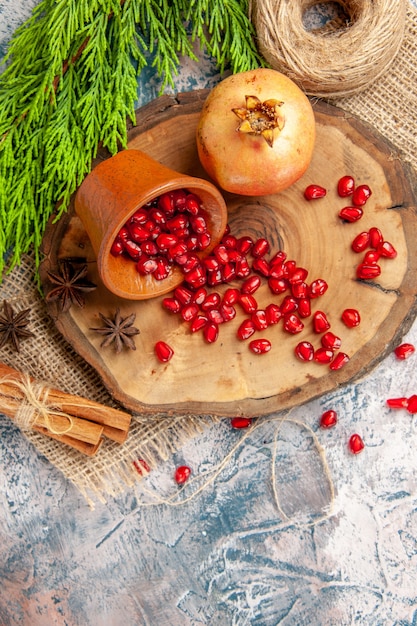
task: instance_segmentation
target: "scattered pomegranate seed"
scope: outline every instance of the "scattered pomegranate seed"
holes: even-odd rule
[[[303,361],[307,361],[308,362],[313,360],[314,356],[314,348],[311,343],[307,341],[303,341],[298,344],[295,348],[295,353],[298,358]]]
[[[229,305],[233,305],[237,303],[238,303],[239,299],[240,292],[238,289],[234,288],[228,288],[224,294],[223,299],[223,303]]]
[[[374,264],[378,262],[381,255],[375,250],[368,250],[365,254],[363,258],[363,264],[365,265]]]
[[[251,313],[256,311],[258,307],[258,304],[254,297],[250,294],[241,294],[239,299],[239,303],[243,309],[246,313]]]
[[[250,418],[240,417],[235,417],[231,419],[231,424],[232,428],[239,429],[243,429],[247,428],[251,425],[252,421]]]
[[[363,251],[369,246],[370,242],[370,237],[369,232],[365,231],[360,233],[356,236],[352,242],[351,247],[354,252],[359,253]]]
[[[324,364],[328,364],[329,363],[333,360],[334,356],[334,352],[332,350],[322,347],[317,349],[314,353],[314,355],[313,360],[318,363]]]
[[[272,346],[270,341],[266,339],[254,339],[256,340],[252,340],[249,344],[249,348],[253,353],[258,354],[264,354],[270,351]]]
[[[409,397],[407,401],[407,409],[409,413],[413,414],[417,413],[417,395],[413,395]]]
[[[263,238],[260,238],[256,241],[255,241],[252,247],[251,252],[252,256],[257,257],[261,257],[268,253],[270,249],[270,245],[267,239]]]
[[[185,465],[176,468],[174,476],[174,478],[177,484],[184,484],[189,478],[191,474],[191,468]]]
[[[378,277],[381,273],[381,268],[378,264],[374,263],[375,264],[368,264],[362,263],[357,266],[356,273],[357,277],[362,280],[371,280]]]
[[[251,314],[251,319],[256,329],[256,330],[260,331],[265,329],[268,327],[268,323],[266,314],[265,310],[259,309],[258,310]]]
[[[356,206],[361,206],[365,205],[367,201],[372,194],[372,192],[369,186],[365,184],[357,186],[353,192],[352,197],[352,203]]]
[[[193,333],[197,332],[205,327],[208,322],[208,318],[206,316],[202,315],[197,315],[191,323],[190,328],[191,332]]]
[[[349,207],[351,206],[342,208],[339,212],[339,218],[347,222],[353,223],[361,219],[363,215],[363,210],[359,207]]]
[[[311,303],[309,298],[300,298],[298,301],[298,310],[297,310],[300,317],[305,318],[309,317],[311,314]]]
[[[280,320],[282,317],[282,313],[281,308],[277,304],[271,303],[266,306],[265,310],[266,318],[268,326],[277,324]]]
[[[361,321],[361,318],[359,313],[356,309],[350,308],[348,308],[343,311],[341,318],[343,322],[347,327],[351,328],[355,327],[359,325]]]
[[[381,231],[376,227],[371,227],[369,231],[370,242],[370,246],[374,248],[375,249],[379,248],[378,247],[382,242],[383,241],[383,237]]]
[[[174,350],[166,343],[162,341],[158,341],[155,345],[155,353],[157,357],[160,361],[164,363],[169,361],[172,357],[174,354]]]
[[[394,353],[398,360],[404,360],[408,358],[415,352],[415,348],[413,344],[409,343],[402,343],[394,349]]]
[[[338,352],[331,363],[330,362],[329,368],[334,371],[339,370],[343,367],[349,362],[350,358],[346,353],[342,352]]]
[[[145,460],[143,459],[138,459],[134,461],[133,460],[133,465],[139,474],[142,475],[149,473],[151,471],[149,466]]]
[[[218,324],[212,322],[208,322],[204,325],[203,330],[204,339],[205,339],[207,343],[213,343],[218,340],[219,332],[219,328]]]
[[[392,259],[396,258],[397,254],[397,252],[393,245],[389,242],[387,241],[383,241],[378,245],[376,249],[380,256],[385,258]]]
[[[337,192],[340,197],[346,197],[350,196],[354,192],[355,186],[355,182],[353,177],[349,175],[345,175],[339,179],[337,186]]]
[[[181,309],[181,304],[176,298],[172,297],[167,297],[163,299],[162,304],[163,308],[172,313],[179,313]]]
[[[244,294],[252,294],[260,287],[261,283],[261,279],[258,275],[253,275],[246,279],[242,284],[240,291]]]
[[[327,192],[325,188],[316,184],[311,184],[306,187],[304,191],[304,195],[305,199],[311,201],[309,200],[317,199],[321,198],[325,196]]]
[[[350,451],[354,454],[358,454],[359,453],[363,450],[365,446],[363,441],[359,434],[354,434],[350,437],[349,442],[349,447]]]
[[[400,409],[404,408],[405,409],[409,408],[408,407],[408,398],[406,397],[401,397],[397,398],[390,398],[386,400],[386,403],[389,408]]]
[[[341,339],[332,333],[333,332],[327,331],[321,338],[321,342],[323,347],[330,350],[338,350],[341,346]]]
[[[315,279],[310,285],[309,292],[310,298],[316,298],[323,295],[327,290],[328,289],[328,285],[326,281],[322,279]]]
[[[239,327],[237,331],[237,337],[241,340],[246,340],[250,338],[256,331],[256,327],[251,319],[245,319],[247,320],[243,320]]]
[[[320,422],[320,427],[323,428],[331,428],[335,426],[338,420],[336,411],[332,410],[327,410],[321,415]]]
[[[324,312],[320,311],[316,311],[313,316],[313,328],[315,333],[320,334],[330,329],[330,324]]]
[[[293,313],[288,313],[290,314],[285,315],[283,324],[284,328],[288,333],[293,334],[298,334],[304,329],[304,325],[302,321],[298,317],[298,316]]]

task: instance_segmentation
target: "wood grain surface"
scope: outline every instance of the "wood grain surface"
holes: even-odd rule
[[[209,346],[199,333],[192,334],[182,319],[163,310],[160,297],[138,302],[119,299],[104,288],[98,275],[93,252],[81,223],[72,210],[57,223],[50,221],[43,244],[45,258],[40,271],[44,287],[48,291],[47,270],[55,271],[59,261],[68,258],[87,259],[90,277],[99,287],[88,296],[85,308],[72,307],[67,314],[60,314],[53,303],[48,307],[60,330],[77,352],[97,369],[105,384],[117,400],[131,410],[206,413],[224,416],[266,414],[303,403],[369,372],[388,352],[396,340],[407,331],[415,314],[416,272],[417,259],[413,253],[413,234],[417,226],[413,176],[393,147],[376,131],[342,110],[320,102],[314,102],[317,127],[317,139],[312,162],[307,172],[297,183],[278,195],[250,198],[225,193],[232,235],[268,238],[273,252],[280,249],[309,272],[307,282],[322,277],[329,285],[323,296],[312,301],[312,310],[324,310],[331,323],[331,330],[343,340],[341,350],[351,357],[344,369],[332,372],[327,365],[300,362],[293,353],[296,343],[306,340],[319,347],[321,338],[313,331],[311,318],[304,319],[304,331],[295,335],[287,334],[279,324],[258,335],[272,340],[272,350],[267,354],[255,356],[236,336],[237,328],[246,315],[240,310],[233,322],[221,325],[219,340]],[[201,107],[207,92],[203,90],[174,97],[164,96],[137,111],[137,125],[129,130],[129,148],[138,148],[176,171],[206,177],[196,156],[195,129]],[[351,251],[351,242],[358,233],[376,225],[398,251],[396,259],[381,259],[382,274],[374,282],[356,279],[356,268],[362,256]],[[137,350],[115,354],[113,350],[100,348],[101,337],[89,330],[99,325],[98,312],[111,316],[118,307],[124,316],[136,312],[136,324],[141,331],[136,341]],[[373,191],[360,222],[344,223],[338,216],[339,210],[350,203],[336,194],[337,179],[350,173],[358,183],[368,183]],[[160,339],[169,343],[176,353],[169,363],[161,364],[154,355],[154,343]],[[304,199],[303,191],[310,182],[322,185],[329,191],[324,199],[309,202]],[[348,330],[340,320],[344,308],[357,308],[361,315],[361,325]],[[265,282],[255,296],[261,309],[274,300],[279,305],[284,296],[272,296]]]

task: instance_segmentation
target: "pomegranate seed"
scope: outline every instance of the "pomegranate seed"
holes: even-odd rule
[[[291,285],[291,292],[294,297],[295,298],[300,299],[304,299],[308,298],[309,293],[309,289],[307,283],[303,282],[298,282],[296,283]]]
[[[214,287],[220,285],[224,282],[222,268],[218,268],[220,269],[213,271],[209,271],[207,274],[207,282],[209,286]]]
[[[158,225],[160,226],[164,226],[167,222],[166,215],[164,212],[157,208],[153,208],[149,213],[149,217]]]
[[[417,413],[417,395],[413,395],[409,397],[407,401],[407,409],[409,413],[413,414]]]
[[[283,326],[286,331],[292,334],[297,334],[303,330],[304,326],[303,322],[293,313],[288,313],[284,318]]]
[[[207,297],[207,290],[203,287],[199,287],[192,295],[191,301],[196,304],[200,306],[201,306]]]
[[[270,261],[269,266],[269,276],[273,278],[281,279],[286,277],[286,271],[282,262],[275,262],[271,263]]]
[[[204,301],[201,305],[201,309],[204,311],[208,311],[210,309],[215,308],[219,306],[221,302],[221,298],[220,294],[216,292],[213,292],[208,295],[207,296]]]
[[[321,338],[321,342],[323,347],[331,350],[338,350],[341,346],[341,339],[335,335],[331,332],[327,331]]]
[[[370,250],[365,253],[363,260],[364,265],[377,263],[380,257],[380,253],[375,250]]]
[[[343,207],[339,212],[339,217],[346,222],[353,223],[361,219],[363,215],[363,210],[359,207]]]
[[[190,303],[190,304],[184,306],[181,310],[181,316],[184,321],[189,322],[193,321],[198,314],[199,310],[199,309],[198,305],[194,303]]]
[[[386,403],[389,408],[400,409],[404,408],[405,409],[409,408],[408,407],[408,398],[404,397],[401,397],[397,398],[391,398],[386,400]]]
[[[233,249],[233,250],[237,249],[237,238],[229,233],[224,235],[221,242],[222,243],[229,249]]]
[[[309,291],[310,298],[316,298],[323,295],[327,290],[328,289],[328,285],[325,280],[321,279],[316,279],[310,284]]]
[[[134,461],[133,460],[133,465],[139,474],[142,475],[149,473],[151,471],[149,466],[145,460],[143,459],[138,459]]]
[[[345,175],[339,179],[337,186],[337,192],[340,197],[345,197],[350,196],[354,192],[355,186],[355,182],[353,177],[349,175]]]
[[[178,484],[184,484],[189,478],[191,474],[191,468],[187,466],[183,465],[176,468],[174,476],[175,482]]]
[[[122,240],[120,238],[116,238],[113,243],[111,247],[110,252],[112,256],[119,256],[123,253],[124,249],[124,245]]]
[[[378,246],[376,250],[380,255],[381,256],[386,258],[393,259],[397,256],[397,252],[393,245],[390,242],[386,241],[382,241]]]
[[[334,371],[339,370],[345,365],[349,362],[350,358],[347,354],[342,352],[338,352],[331,363],[330,362],[329,368]]]
[[[383,242],[383,236],[381,232],[378,228],[374,227],[371,227],[369,231],[370,240],[370,244],[373,248],[377,249],[379,245]]]
[[[219,309],[211,308],[207,311],[207,317],[209,321],[217,325],[218,325],[224,322],[224,319],[222,314]]]
[[[157,244],[153,241],[146,241],[142,243],[141,242],[140,247],[141,251],[145,254],[149,256],[157,255],[159,251]]]
[[[191,227],[195,233],[200,234],[206,233],[207,231],[207,224],[205,218],[201,215],[197,215],[199,216],[191,216],[190,219],[190,223]]]
[[[193,333],[197,332],[205,327],[208,322],[208,320],[206,316],[201,315],[197,315],[192,321],[190,327],[191,332]]]
[[[219,332],[219,325],[212,322],[207,322],[203,329],[204,339],[205,339],[207,343],[213,343],[218,340]]]
[[[334,352],[330,349],[326,349],[328,348],[321,347],[316,350],[314,354],[314,361],[321,364],[326,364],[330,363],[333,360],[334,356]]]
[[[271,276],[268,280],[268,285],[272,293],[276,294],[280,294],[285,292],[288,288],[289,284],[287,280],[283,278],[271,278]]]
[[[309,317],[311,314],[311,303],[309,298],[300,298],[298,302],[298,315],[303,318]]]
[[[236,269],[234,264],[228,262],[224,265],[221,273],[222,275],[223,282],[231,282],[235,279],[236,275]]]
[[[270,260],[271,264],[279,263],[283,264],[286,260],[287,259],[287,255],[284,251],[280,250],[276,252]]]
[[[404,360],[408,358],[415,352],[415,348],[413,344],[409,343],[402,343],[394,349],[394,351],[396,358],[400,360]]]
[[[247,236],[244,236],[237,240],[237,250],[241,253],[245,255],[249,254],[252,248],[254,242],[251,238]]]
[[[209,232],[206,232],[202,233],[198,233],[197,236],[197,249],[201,251],[204,250],[210,245],[211,241],[211,236]]]
[[[314,356],[314,349],[311,343],[307,341],[303,341],[298,344],[295,348],[295,353],[298,358],[303,361],[312,361]]]
[[[347,327],[352,328],[357,326],[360,324],[361,320],[359,312],[355,309],[351,308],[348,308],[343,311],[341,318],[343,322]]]
[[[309,201],[314,199],[318,199],[323,197],[326,196],[327,191],[323,187],[316,184],[311,184],[306,187],[304,191],[304,195],[305,199]]]
[[[140,258],[142,254],[142,250],[138,243],[129,239],[128,239],[123,242],[123,244],[124,248],[130,258],[136,261]]]
[[[253,275],[248,278],[243,282],[240,290],[242,294],[252,294],[260,287],[261,283],[261,279],[259,276]]]
[[[252,256],[257,258],[262,257],[269,252],[270,248],[270,245],[267,239],[264,238],[260,238],[256,241],[255,241],[252,247],[251,252]]]
[[[233,305],[235,304],[239,301],[239,297],[240,293],[238,289],[234,288],[228,288],[225,292],[223,298],[223,303],[226,305]]]
[[[246,258],[242,257],[240,260],[236,261],[236,277],[241,278],[245,278],[250,275],[251,271],[250,266]]]
[[[168,216],[173,214],[175,209],[174,200],[172,194],[168,193],[164,193],[159,197],[158,202],[158,207],[168,215]]]
[[[213,256],[210,255],[203,260],[204,265],[207,269],[211,271],[216,270],[220,268],[220,264],[217,258]]]
[[[174,351],[168,344],[163,341],[157,341],[154,347],[156,356],[160,361],[164,363],[169,361],[172,357],[174,355]]]
[[[196,267],[187,274],[186,281],[190,286],[196,289],[204,285],[207,281],[207,277],[206,273],[201,265],[197,265]]]
[[[147,211],[142,208],[139,208],[129,219],[129,223],[134,224],[134,223],[139,224],[144,224],[148,219],[148,215]]]
[[[351,247],[354,252],[359,253],[363,251],[369,246],[370,242],[370,236],[368,231],[365,231],[360,233],[356,236],[352,242]]]
[[[277,305],[273,303],[270,303],[265,309],[266,318],[268,326],[277,324],[281,318],[282,317],[282,313],[281,308]]]
[[[361,437],[357,434],[354,434],[350,437],[349,442],[349,447],[350,451],[354,454],[357,454],[361,452],[364,448],[364,443]]]
[[[263,330],[267,328],[268,324],[265,310],[258,309],[258,310],[253,313],[252,312],[251,319],[254,325],[257,330]]]
[[[213,253],[216,258],[221,265],[223,265],[229,261],[229,254],[227,248],[223,244],[219,244],[213,249]]]
[[[247,320],[243,320],[239,327],[237,331],[237,337],[241,340],[246,340],[252,336],[256,331],[255,325],[251,319],[245,319]]]
[[[160,257],[158,258],[157,259],[157,267],[153,275],[156,280],[163,280],[169,276],[171,266],[169,263],[165,258]]]
[[[186,305],[190,303],[192,299],[193,295],[193,292],[183,285],[180,285],[174,289],[174,298],[179,301],[182,305]]]
[[[185,210],[192,215],[197,215],[200,209],[200,202],[198,197],[191,193],[186,196],[184,204],[184,210]]]
[[[226,322],[230,321],[236,317],[236,310],[233,305],[228,305],[224,303],[222,303],[220,307],[220,312],[223,319]]]
[[[299,267],[294,269],[289,276],[288,279],[291,285],[302,283],[307,277],[308,276],[308,272],[305,268]]]
[[[381,268],[377,263],[371,264],[366,264],[362,263],[358,265],[356,272],[357,277],[362,280],[371,280],[377,277],[381,274]]]
[[[156,260],[152,258],[149,258],[145,256],[139,258],[137,262],[136,267],[138,272],[143,275],[152,274],[157,269],[158,265]]]
[[[186,259],[185,263],[182,264],[182,270],[184,274],[186,274],[190,273],[200,267],[203,272],[204,272],[203,266],[201,265],[199,257],[196,254],[188,253]]]
[[[298,309],[298,303],[296,299],[291,296],[285,296],[281,304],[281,310],[283,314],[286,314],[294,312]]]
[[[258,307],[258,304],[254,297],[250,294],[241,294],[239,298],[239,303],[243,309],[246,313],[252,313],[256,311]]]
[[[254,339],[256,340],[252,340],[249,344],[249,348],[253,353],[258,354],[264,354],[270,351],[272,346],[270,341],[266,339]]]
[[[231,424],[232,428],[237,429],[243,429],[247,428],[251,425],[252,421],[250,418],[240,417],[235,417],[231,419]]]
[[[321,415],[320,422],[320,427],[323,428],[331,428],[335,426],[337,422],[337,415],[336,411],[332,410],[327,410]]]
[[[163,299],[162,304],[163,308],[168,311],[172,313],[179,313],[181,309],[181,303],[175,298],[171,297],[167,297]]]
[[[367,201],[372,194],[372,192],[369,186],[365,184],[363,184],[356,187],[352,195],[352,203],[356,206],[361,206],[365,205]]]
[[[252,269],[257,272],[266,277],[270,276],[270,267],[268,261],[262,257],[259,257],[255,258],[252,264]]]
[[[166,226],[169,231],[173,231],[182,230],[189,227],[189,222],[186,216],[182,214],[178,214],[166,221]]]
[[[316,311],[313,316],[313,328],[315,333],[320,334],[330,329],[330,324],[324,312],[320,311]]]

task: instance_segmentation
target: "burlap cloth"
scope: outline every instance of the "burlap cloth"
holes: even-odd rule
[[[80,490],[92,506],[97,499],[104,502],[108,496],[114,496],[135,485],[141,479],[132,462],[143,458],[151,468],[168,458],[188,439],[202,432],[215,418],[208,416],[187,415],[176,417],[157,415],[153,417],[134,415],[128,441],[121,446],[107,440],[95,457],[90,458],[31,430],[24,433],[36,448]],[[32,256],[25,256],[21,265],[3,279],[0,292],[1,301],[6,299],[18,310],[31,306],[30,329],[36,336],[22,342],[19,354],[6,345],[0,353],[1,361],[54,387],[107,404],[115,406],[97,373],[71,349],[55,327],[34,284],[34,262]],[[357,116],[377,129],[398,148],[404,159],[417,169],[417,13],[417,9],[410,5],[407,12],[407,22],[403,43],[395,61],[385,75],[365,91],[350,97],[332,100],[332,103]]]

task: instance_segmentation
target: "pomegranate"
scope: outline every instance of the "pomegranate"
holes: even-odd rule
[[[316,133],[314,113],[308,98],[290,78],[272,69],[259,68],[229,76],[212,89],[205,102],[198,122],[196,139],[199,158],[206,171],[218,186],[229,192],[250,196],[278,193],[296,182],[306,171],[311,161]]]

